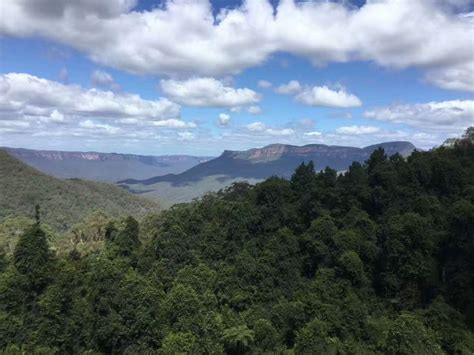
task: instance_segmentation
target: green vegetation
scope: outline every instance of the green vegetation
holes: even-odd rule
[[[113,216],[122,216],[130,214],[136,217],[142,216],[158,208],[157,204],[130,194],[119,187],[108,184],[75,179],[71,180],[61,180],[44,174],[30,167],[14,158],[4,151],[0,149],[0,223],[5,222],[9,217],[22,216],[34,216],[34,205],[39,204],[42,208],[42,218],[44,222],[58,231],[65,231],[69,229],[75,224],[87,217],[90,212],[99,209]]]
[[[399,155],[387,157],[382,149],[376,150],[365,164],[355,163],[341,176],[330,168],[316,174],[312,163],[299,165],[290,180],[275,177],[253,186],[242,182],[192,203],[178,205],[157,215],[149,215],[140,223],[130,217],[112,222],[98,214],[77,228],[76,235],[87,244],[97,238],[103,240],[103,247],[85,252],[74,247],[68,254],[53,254],[39,222],[35,222],[23,233],[12,255],[0,255],[0,347],[4,354],[112,354],[433,354],[474,354],[474,162],[474,145],[468,140],[460,140],[451,148],[441,148],[428,152],[415,152],[406,159]]]

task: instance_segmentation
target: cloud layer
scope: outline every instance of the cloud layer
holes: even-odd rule
[[[2,4],[2,20],[0,24],[0,34],[23,37],[38,36],[66,44],[84,52],[96,62],[130,72],[144,74],[219,76],[238,73],[244,69],[261,64],[274,53],[285,52],[304,57],[316,65],[332,62],[347,62],[353,60],[372,61],[384,67],[398,68],[417,67],[427,69],[427,81],[444,88],[460,90],[472,90],[474,74],[472,43],[474,23],[471,16],[457,13],[467,8],[458,1],[407,1],[391,0],[369,1],[360,8],[352,8],[341,2],[319,1],[298,2],[282,0],[275,9],[269,2],[260,0],[246,0],[240,8],[222,9],[215,17],[209,1],[169,0],[163,5],[148,11],[132,11],[135,1],[125,0],[92,1],[84,0],[58,2],[53,0],[33,1],[11,0]]]
[[[405,124],[414,128],[431,131],[436,131],[460,133],[469,126],[474,126],[474,100],[453,100],[449,101],[433,102],[414,104],[399,104],[365,111],[364,117],[381,121]]]
[[[0,133],[21,134],[31,134],[37,136],[76,136],[95,137],[105,135],[114,135],[128,137],[145,137],[155,135],[162,129],[172,129],[195,128],[196,124],[192,122],[186,122],[180,119],[180,106],[164,97],[157,100],[144,100],[139,95],[121,94],[95,89],[85,89],[75,85],[67,85],[23,73],[0,74]]]

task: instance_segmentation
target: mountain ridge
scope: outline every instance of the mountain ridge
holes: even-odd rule
[[[302,146],[279,144],[273,144],[260,148],[254,148],[243,151],[226,150],[217,158],[199,164],[180,174],[168,174],[143,180],[129,179],[118,181],[117,184],[127,184],[132,185],[137,184],[150,185],[160,182],[170,182],[176,185],[197,181],[207,176],[216,175],[227,176],[231,178],[244,178],[263,179],[273,175],[284,177],[289,177],[296,166],[302,162],[312,160],[317,170],[321,170],[328,166],[336,170],[345,170],[353,161],[364,162],[376,148],[383,147],[387,155],[399,153],[405,157],[417,148],[411,143],[406,141],[395,141],[376,144],[361,148],[355,147],[318,144],[310,144]]]
[[[176,155],[145,155],[118,153],[105,153],[94,151],[88,151],[84,152],[76,151],[46,150],[39,150],[20,148],[0,147],[19,160],[45,173],[58,178],[77,178],[107,182],[114,182],[121,179],[130,178],[142,179],[158,175],[183,172],[196,165],[212,158],[208,156]]]

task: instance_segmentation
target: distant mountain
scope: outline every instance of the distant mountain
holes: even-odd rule
[[[362,162],[368,159],[372,152],[381,146],[389,156],[398,153],[408,156],[415,148],[410,142],[387,142],[362,148],[338,146],[330,146],[318,144],[299,146],[276,144],[244,151],[231,151],[227,150],[219,157],[200,164],[180,174],[170,174],[142,180],[130,179],[120,181],[120,183],[149,185],[166,181],[177,185],[190,182],[194,182],[211,175],[221,175],[230,178],[243,178],[264,179],[274,175],[282,177],[290,177],[296,167],[302,162],[313,161],[317,170],[329,167],[339,171],[347,169],[353,161]]]
[[[290,177],[296,167],[303,162],[313,161],[317,170],[329,167],[339,171],[346,170],[353,161],[364,162],[376,148],[383,147],[387,155],[398,153],[406,157],[415,149],[414,145],[408,142],[399,141],[378,144],[361,148],[315,144],[299,146],[276,144],[244,151],[226,151],[219,157],[200,164],[180,174],[170,174],[142,180],[134,179],[126,179],[117,183],[133,192],[140,193],[152,198],[159,198],[165,205],[177,202],[186,202],[193,198],[198,197],[209,191],[215,191],[237,181],[247,180],[251,182],[256,182],[274,175],[286,178]]]
[[[79,152],[36,150],[17,148],[2,148],[11,155],[31,166],[49,175],[60,178],[78,178],[96,181],[113,182],[127,178],[144,179],[159,175],[163,175],[172,173],[177,174],[185,171],[196,165],[213,158],[184,155],[173,155],[151,156],[127,154],[88,152]]]
[[[39,203],[44,221],[59,230],[65,230],[79,222],[93,211],[100,209],[113,216],[130,215],[137,217],[159,209],[158,204],[129,193],[123,189],[110,184],[75,179],[71,180],[62,180],[46,175],[27,165],[0,149],[0,224],[6,216],[33,216],[34,206]]]

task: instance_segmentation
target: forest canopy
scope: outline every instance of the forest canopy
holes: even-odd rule
[[[474,151],[472,130],[450,147],[442,147],[426,152],[415,152],[406,159],[399,155],[388,157],[382,149],[376,150],[365,164],[355,163],[342,175],[330,168],[315,173],[313,163],[299,165],[290,180],[274,177],[254,186],[242,182],[191,203],[178,205],[166,211],[148,216],[139,223],[132,216],[114,221],[96,215],[92,229],[103,242],[103,247],[84,251],[75,246],[67,254],[53,251],[39,219],[28,224],[12,252],[0,255],[0,349],[2,354],[96,354],[100,353],[151,354],[376,354],[472,354],[474,350]]]

